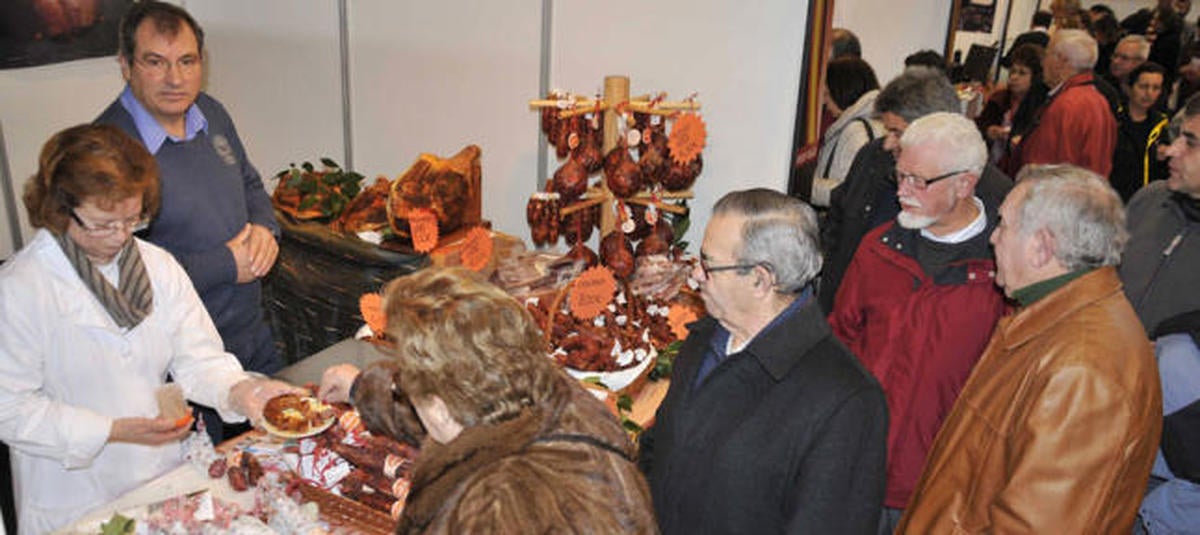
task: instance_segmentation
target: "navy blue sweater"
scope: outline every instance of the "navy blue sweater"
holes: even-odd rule
[[[171,252],[185,268],[224,341],[226,349],[238,357],[246,369],[266,373],[276,372],[282,365],[263,315],[260,281],[238,284],[236,263],[225,243],[239,233],[247,222],[263,225],[278,235],[279,227],[259,174],[249,161],[231,118],[221,104],[202,92],[195,103],[207,119],[207,128],[190,140],[178,142],[168,138],[155,155],[160,168],[162,187],[161,208],[144,237]],[[138,140],[142,140],[132,116],[117,99],[95,121],[117,126]]]

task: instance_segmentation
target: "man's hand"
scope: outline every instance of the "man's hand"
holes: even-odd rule
[[[173,419],[164,417],[154,418],[129,417],[116,419],[113,422],[108,439],[109,444],[120,442],[155,446],[171,442],[176,442],[187,436],[190,431],[190,426],[177,426],[177,422]]]
[[[281,381],[269,379],[249,378],[238,382],[231,388],[229,394],[231,403],[234,409],[249,419],[251,423],[256,425],[261,421],[263,408],[267,401],[282,394],[291,393],[301,396],[310,395],[307,390]]]
[[[251,261],[251,270],[255,277],[260,278],[267,274],[277,259],[279,248],[274,236],[268,228],[257,224],[249,224],[250,232],[247,242],[249,249]]]
[[[253,258],[250,245],[250,239],[252,232],[252,224],[247,224],[239,233],[226,243],[234,258],[237,269],[237,282],[238,284],[254,281],[257,277],[254,272]]]
[[[339,364],[326,369],[322,376],[321,382],[318,392],[319,398],[328,403],[350,402],[349,396],[351,387],[361,372],[356,366],[349,364]]]

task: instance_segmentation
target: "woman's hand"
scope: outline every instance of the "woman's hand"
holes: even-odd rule
[[[237,382],[230,390],[229,396],[233,408],[243,415],[247,417],[252,424],[257,425],[261,419],[263,408],[268,400],[283,394],[291,393],[301,396],[306,396],[310,393],[302,388],[277,380],[261,378],[250,378]]]
[[[340,364],[328,368],[323,374],[318,394],[323,401],[336,403],[350,401],[350,389],[354,382],[361,372],[356,366],[349,364]]]
[[[114,419],[108,439],[109,443],[121,442],[154,446],[179,441],[190,433],[190,425],[177,426],[177,420],[165,417],[153,418],[129,417]]]

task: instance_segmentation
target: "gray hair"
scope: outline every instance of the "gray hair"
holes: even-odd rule
[[[929,67],[914,66],[906,69],[886,85],[876,97],[875,106],[876,113],[894,113],[909,123],[927,114],[938,112],[957,112],[961,110],[961,105],[956,91],[945,74],[941,70]]]
[[[727,193],[714,206],[713,215],[736,215],[746,218],[741,230],[741,248],[736,252],[738,264],[760,265],[772,272],[775,278],[775,291],[788,294],[798,293],[817,275],[822,265],[817,218],[813,209],[802,201],[771,189],[757,188]]]
[[[947,172],[954,170],[968,170],[981,175],[988,158],[988,149],[975,123],[958,113],[936,112],[916,119],[906,129],[899,141],[901,149],[929,144],[937,146],[943,156],[941,160],[945,167],[940,171]]]
[[[1092,69],[1097,61],[1098,53],[1098,46],[1095,40],[1087,31],[1079,29],[1059,29],[1053,34],[1050,44],[1050,51],[1059,54],[1065,58],[1067,64],[1076,72],[1080,72]]]
[[[1017,230],[1023,237],[1045,228],[1055,239],[1054,257],[1069,271],[1119,264],[1124,246],[1128,239],[1123,202],[1109,184],[1099,175],[1089,170],[1072,165],[1057,164],[1053,165],[1028,165],[1017,175],[1017,184],[1025,187],[1026,193],[1018,212]]]
[[[1142,35],[1134,34],[1130,34],[1120,40],[1117,45],[1117,48],[1127,43],[1132,43],[1137,45],[1137,56],[1140,60],[1144,61],[1148,60],[1151,49],[1151,42]]]

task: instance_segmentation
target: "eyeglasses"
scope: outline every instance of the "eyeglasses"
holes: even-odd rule
[[[176,66],[182,75],[190,75],[195,73],[199,68],[201,64],[201,57],[189,54],[184,56],[173,62],[160,56],[149,56],[135,59],[135,63],[141,66],[142,68],[159,77],[164,76],[168,73],[172,65]]]
[[[970,171],[970,169],[961,169],[946,173],[927,179],[911,173],[903,172],[897,169],[894,174],[894,178],[898,185],[902,184],[906,182],[910,185],[919,190],[924,190],[934,183],[950,178],[956,175]]]
[[[756,263],[752,264],[735,264],[723,266],[711,266],[707,259],[701,258],[699,262],[700,267],[706,278],[711,278],[711,274],[724,271],[739,270],[743,271],[751,269],[760,265]]]
[[[111,236],[123,231],[138,232],[146,228],[149,220],[146,216],[141,215],[121,221],[117,221],[100,225],[87,223],[79,217],[73,209],[68,211],[72,218],[86,234],[99,237]]]

